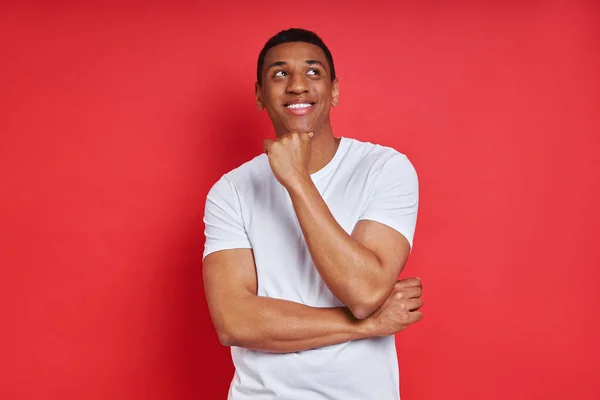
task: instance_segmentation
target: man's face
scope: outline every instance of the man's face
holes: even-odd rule
[[[324,125],[329,126],[329,111],[331,106],[336,106],[338,102],[338,86],[337,79],[332,83],[330,76],[330,67],[321,48],[312,44],[301,42],[294,42],[281,44],[273,47],[266,53],[262,74],[262,85],[256,85],[256,93],[257,105],[260,110],[266,109],[278,137],[289,132],[313,132],[318,135]]]

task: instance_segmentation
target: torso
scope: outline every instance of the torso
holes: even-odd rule
[[[365,339],[317,349],[288,354],[265,353],[232,347],[233,360],[236,366],[236,376],[231,386],[230,400],[259,399],[314,399],[345,400],[360,399],[399,400],[399,381],[394,337]],[[343,305],[328,289],[315,268],[306,245],[288,193],[273,176],[266,155],[262,155],[228,174],[238,189],[244,225],[253,249],[256,265],[258,284],[258,295],[292,301],[314,307],[334,307]],[[392,149],[343,137],[335,156],[324,168],[311,176],[315,184],[336,220],[346,232],[351,233],[372,194],[372,184],[381,166],[398,152]]]

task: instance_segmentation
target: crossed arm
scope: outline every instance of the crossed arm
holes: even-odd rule
[[[226,346],[236,346],[261,351],[282,353],[293,352],[340,343],[373,335],[376,327],[368,320],[359,321],[345,308],[316,308],[289,301],[257,296],[257,284],[254,261],[251,249],[236,249],[212,253],[205,258],[203,271],[204,285],[210,313],[221,343]]]
[[[401,329],[392,327],[414,322],[420,318],[420,314],[409,313],[420,307],[420,284],[413,281],[407,283],[409,287],[403,298],[392,299],[409,301],[405,316],[398,314],[397,318],[405,317],[406,321],[395,320],[387,322],[377,318],[357,319],[347,307],[317,308],[289,301],[257,296],[257,280],[252,249],[235,249],[215,252],[207,256],[204,261],[203,272],[204,285],[210,313],[221,343],[226,346],[235,346],[261,351],[282,353],[298,351],[346,342],[352,340],[381,335],[387,335]],[[389,232],[390,228],[372,221],[361,221],[354,232],[358,237],[367,236],[367,244],[377,240],[378,236],[382,242],[396,241],[402,246],[403,241],[396,232]],[[386,271],[390,277],[391,285],[385,282],[388,292],[382,302],[388,297],[396,281],[397,274]],[[356,279],[360,279],[361,268],[369,268],[367,262],[355,267]],[[354,280],[344,279],[337,283],[341,293],[348,287],[343,284]],[[369,284],[374,286],[378,280],[385,281],[383,277],[373,274]],[[350,238],[348,242],[362,250],[363,244],[355,245],[351,242],[357,239]],[[346,293],[348,298],[361,297]],[[370,252],[366,246],[364,252]],[[360,254],[356,259],[360,260]]]
[[[409,242],[403,234],[385,224],[366,218],[357,223],[352,233],[348,234],[336,221],[310,178],[286,188],[289,194],[314,264],[326,285],[346,307],[332,308],[315,308],[289,301],[257,296],[256,267],[251,249],[245,248],[216,251],[205,257],[203,268],[204,286],[210,313],[222,344],[269,352],[293,352],[345,342],[366,337],[390,335],[421,319],[421,287],[419,279],[396,281],[410,251]],[[402,190],[397,190],[387,199],[385,190],[378,198],[377,210],[384,210],[384,215],[394,216],[392,220],[404,220],[403,212],[416,213],[414,190],[416,186],[410,183],[407,197],[403,199]],[[231,206],[233,213],[239,212],[239,206]]]

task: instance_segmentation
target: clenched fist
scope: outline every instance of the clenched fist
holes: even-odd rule
[[[263,143],[264,149],[268,157],[271,168],[275,177],[284,187],[288,188],[300,180],[306,178],[310,177],[309,169],[311,154],[311,147],[310,140],[314,133],[304,133],[292,132],[282,136],[275,140],[266,139]]]
[[[422,293],[422,287],[420,279],[416,278],[409,278],[407,279],[399,280],[395,285],[390,295],[378,310],[368,317],[369,322],[374,336],[390,336],[403,330],[411,324],[419,321],[423,315],[418,309],[424,304],[420,297]]]

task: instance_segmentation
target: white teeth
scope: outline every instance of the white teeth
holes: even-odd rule
[[[293,104],[287,105],[288,108],[297,109],[303,108],[307,108],[311,106],[311,104],[305,103],[301,103],[297,104]]]

